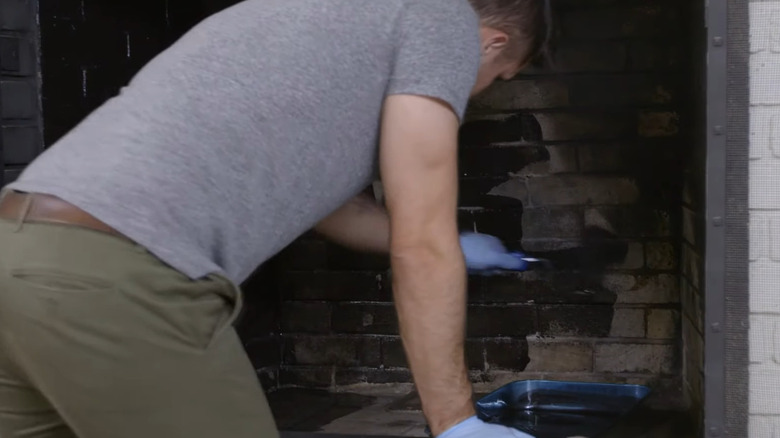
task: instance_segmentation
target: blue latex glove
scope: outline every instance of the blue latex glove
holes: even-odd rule
[[[516,429],[496,424],[487,423],[481,420],[477,417],[473,416],[445,431],[436,438],[534,438],[534,437]]]
[[[498,238],[485,234],[468,232],[460,234],[460,244],[465,257],[466,266],[470,273],[492,273],[501,270],[505,270],[524,271],[528,269],[528,262],[523,260],[523,254],[509,252]]]

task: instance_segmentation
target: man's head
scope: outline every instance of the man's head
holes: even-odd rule
[[[545,51],[550,36],[551,18],[549,0],[468,0],[479,16],[481,24],[480,32],[482,57],[478,80],[471,94],[474,95],[482,91],[498,78],[507,79],[511,78]]]

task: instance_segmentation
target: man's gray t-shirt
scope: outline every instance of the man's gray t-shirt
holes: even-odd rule
[[[194,279],[218,272],[239,283],[261,264],[371,183],[377,165],[380,113],[385,95],[414,94],[434,97],[449,103],[461,118],[479,67],[479,20],[467,0],[246,0],[205,20],[144,67],[120,94],[103,105],[32,163],[10,189],[55,195],[78,206],[137,242],[169,265]]]

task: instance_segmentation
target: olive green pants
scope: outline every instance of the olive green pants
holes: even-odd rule
[[[240,294],[231,282],[218,276],[195,282],[166,266],[140,246],[106,234],[65,225],[18,223],[0,219],[0,438],[139,438],[239,438],[278,437],[275,423],[259,383],[232,324],[241,306]]]

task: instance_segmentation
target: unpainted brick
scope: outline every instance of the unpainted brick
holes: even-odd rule
[[[682,275],[690,281],[692,286],[697,289],[701,289],[701,285],[703,280],[703,264],[701,256],[696,251],[696,250],[689,245],[683,243],[681,250],[681,263]]]
[[[612,342],[596,344],[594,350],[594,368],[596,372],[636,373],[671,374],[675,372],[676,358],[675,346],[670,344],[628,343],[617,343]]]
[[[647,267],[656,270],[671,270],[676,268],[678,264],[677,249],[673,243],[667,242],[648,242],[645,244],[647,263]]]
[[[703,332],[704,328],[704,301],[701,296],[699,291],[692,286],[689,281],[683,278],[680,282],[681,284],[681,308],[684,316],[689,319],[699,332]]]
[[[680,314],[677,310],[669,309],[647,309],[647,337],[651,339],[676,339],[679,335]]]
[[[703,336],[691,323],[689,319],[683,319],[681,329],[683,350],[685,353],[684,370],[684,375],[688,376],[692,376],[703,371],[704,367],[704,340]]]
[[[635,182],[628,178],[618,177],[587,175],[557,175],[557,176],[529,178],[528,185],[532,206],[571,205],[622,205],[635,203],[639,198],[639,191]]]
[[[615,308],[610,331],[609,336],[617,338],[644,338],[646,333],[645,328],[645,310],[641,308]]]
[[[612,306],[606,305],[543,305],[538,308],[539,328],[539,333],[546,336],[591,337],[604,337],[609,336],[610,328],[614,310]]]
[[[678,303],[680,298],[679,295],[679,282],[677,276],[670,274],[664,274],[642,275],[620,274],[606,274],[602,280],[602,286],[617,295],[617,303],[628,304],[657,304]]]
[[[677,135],[680,129],[679,123],[680,121],[679,115],[675,112],[658,112],[644,111],[639,113],[638,120],[638,132],[640,136],[648,138],[669,137]]]
[[[542,80],[525,80],[497,81],[481,94],[471,101],[470,110],[507,110],[532,109],[562,107],[568,105],[568,88],[565,83],[552,79]]]
[[[702,217],[688,207],[683,207],[682,224],[682,231],[684,240],[694,247],[698,247],[703,241],[705,223]]]
[[[535,335],[527,337],[530,361],[525,371],[530,372],[593,372],[593,344],[585,340],[558,338],[554,339],[548,338],[542,338]]]

